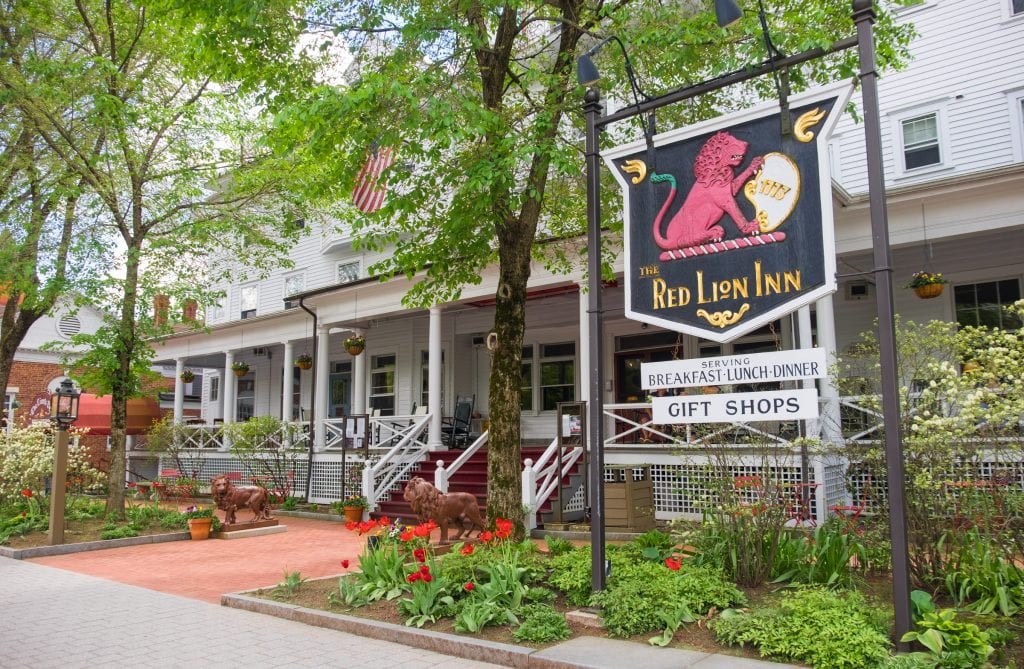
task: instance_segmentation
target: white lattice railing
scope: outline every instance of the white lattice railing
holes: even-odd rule
[[[605,446],[622,446],[663,448],[667,445],[682,443],[697,443],[709,441],[721,441],[723,437],[730,437],[736,441],[756,439],[786,445],[797,433],[792,423],[778,422],[772,424],[777,432],[770,432],[750,424],[741,423],[691,424],[669,425],[657,424],[652,421],[652,405],[648,403],[604,404],[604,414],[609,420],[610,427],[605,439]]]
[[[437,460],[434,478],[434,485],[443,493],[447,493],[448,491],[450,477],[456,472],[481,448],[488,443],[488,432],[485,431],[465,449],[459,457],[446,467],[443,460]]]
[[[185,425],[176,430],[175,435],[182,440],[181,447],[185,448],[208,449],[225,450],[225,445],[223,429],[223,425]]]
[[[375,432],[379,427],[381,435],[379,440],[375,437],[375,443],[385,443],[389,440],[397,440],[377,462],[363,470],[363,493],[369,504],[369,511],[375,510],[380,500],[388,495],[391,489],[398,486],[415,464],[423,460],[428,452],[427,431],[431,418],[429,414],[424,416],[392,417],[381,417],[371,421],[371,430]],[[412,425],[403,424],[412,420]],[[399,422],[403,423],[402,427],[397,426]]]
[[[522,475],[522,502],[528,509],[525,520],[528,531],[537,527],[537,512],[549,499],[562,482],[573,470],[585,451],[582,446],[570,446],[560,447],[556,437],[535,463],[530,459],[525,460]]]

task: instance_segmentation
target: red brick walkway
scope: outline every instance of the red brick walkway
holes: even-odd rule
[[[351,559],[350,569],[356,568],[365,538],[345,529],[344,523],[281,517],[279,521],[289,529],[283,533],[229,540],[181,541],[111,549],[32,559],[37,563],[218,604],[221,594],[274,585],[282,581],[285,572],[300,572],[303,577],[315,578],[344,573],[340,560]]]

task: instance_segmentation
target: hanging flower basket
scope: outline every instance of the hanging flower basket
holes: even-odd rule
[[[351,336],[344,340],[343,345],[347,352],[352,356],[356,356],[362,353],[365,348],[365,338],[361,336]]]
[[[944,284],[927,284],[925,285],[918,286],[913,289],[916,296],[922,299],[930,299],[940,296],[944,291]]]
[[[949,282],[943,278],[941,273],[926,272],[922,270],[913,274],[911,281],[905,286],[914,290],[916,296],[922,299],[929,299],[937,297],[943,293],[945,284]]]
[[[248,373],[250,368],[248,364],[244,362],[234,362],[231,366],[232,370],[237,377],[244,377]]]
[[[311,356],[307,354],[300,354],[295,360],[294,365],[300,369],[304,370],[308,370],[312,368],[313,361]]]
[[[180,378],[182,382],[187,383],[191,383],[195,377],[194,372],[186,369],[180,374]]]

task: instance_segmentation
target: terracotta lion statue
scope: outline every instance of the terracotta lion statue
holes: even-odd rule
[[[476,529],[479,534],[485,527],[476,496],[466,492],[441,493],[434,485],[419,477],[414,477],[407,483],[403,497],[409,503],[421,522],[432,520],[441,528],[440,544],[448,543],[448,528],[455,528],[460,530],[454,539],[460,539]]]
[[[735,195],[763,164],[763,157],[754,157],[749,166],[736,177],[733,170],[743,162],[749,144],[725,132],[718,132],[704,144],[694,161],[694,173],[696,180],[678,212],[671,218],[664,236],[660,232],[663,219],[676,196],[677,188],[675,177],[667,174],[655,174],[650,177],[652,182],[671,182],[671,190],[653,224],[653,236],[659,247],[667,251],[721,241],[725,234],[724,228],[718,224],[726,213],[731,217],[742,234],[751,235],[758,233],[759,227],[757,220],[747,220],[737,204]]]
[[[227,476],[220,475],[211,479],[211,493],[217,508],[225,512],[224,525],[230,525],[236,523],[236,511],[241,508],[250,508],[254,515],[252,522],[272,519],[270,505],[266,489],[255,486],[235,486]]]

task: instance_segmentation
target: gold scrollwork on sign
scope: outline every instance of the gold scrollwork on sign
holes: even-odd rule
[[[808,129],[820,122],[827,114],[827,110],[822,110],[816,108],[803,114],[799,117],[794,125],[794,136],[800,141],[806,143],[811,141],[816,133]]]
[[[696,310],[696,315],[705,319],[712,325],[716,327],[723,328],[738,322],[750,308],[749,304],[745,303],[735,312],[730,310],[726,310],[719,312],[710,313],[703,309]]]
[[[641,160],[636,159],[634,160],[628,160],[623,163],[622,168],[624,172],[637,175],[631,179],[631,183],[635,185],[640,183],[646,178],[647,172],[646,164]]]

